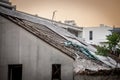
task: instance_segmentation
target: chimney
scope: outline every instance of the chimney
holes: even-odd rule
[[[1,6],[8,9],[15,10],[16,6],[12,6],[11,4],[12,3],[8,1],[10,0],[0,0],[0,6]]]

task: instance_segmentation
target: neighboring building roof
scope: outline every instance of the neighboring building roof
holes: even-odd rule
[[[112,28],[114,29],[110,31],[118,33],[120,34],[120,28]]]

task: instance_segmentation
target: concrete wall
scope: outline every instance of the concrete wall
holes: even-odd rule
[[[97,27],[84,27],[83,30],[83,38],[87,43],[92,44],[100,45],[100,42],[106,42],[107,40],[106,41],[106,36],[111,34],[112,33],[108,30],[111,30],[113,28],[108,26],[102,25],[101,25]],[[93,40],[90,40],[89,37],[89,31],[93,31]]]
[[[19,32],[19,27],[13,26],[13,24],[12,24],[4,19],[5,18],[0,17],[0,80],[7,80],[7,73],[8,69],[7,71],[8,67],[8,64],[18,64],[19,62],[19,36],[20,30]]]
[[[92,75],[94,76],[82,75],[76,75],[74,79],[75,80],[119,80],[120,79],[120,75],[112,76],[113,75],[103,76],[105,75],[101,76],[96,76]]]
[[[30,33],[23,29],[6,19],[0,16],[0,80],[7,80],[8,76],[8,64],[21,64],[23,65],[23,69],[22,80],[51,80],[52,70],[52,64],[61,64],[61,80],[73,80],[73,60],[69,57],[63,53],[53,47],[41,40],[36,37]]]

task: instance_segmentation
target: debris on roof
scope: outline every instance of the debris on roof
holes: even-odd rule
[[[82,59],[77,59],[74,63],[74,72],[77,73],[82,73],[87,69],[91,71],[95,71],[104,70],[109,70],[110,68],[109,67],[104,65],[100,65],[90,60]]]
[[[92,71],[88,69],[86,69],[82,72],[79,72],[76,74],[81,75],[85,75],[96,76],[100,75],[99,76],[101,75],[104,76],[109,76],[120,75],[120,69],[118,68],[113,69],[107,70],[108,69],[104,70]]]
[[[83,53],[92,59],[98,60],[95,56],[91,54],[89,50],[82,46],[74,43],[70,41],[69,41],[65,42],[66,47],[67,46],[71,46],[78,51],[81,51],[79,52]]]

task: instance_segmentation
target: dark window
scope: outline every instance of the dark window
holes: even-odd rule
[[[89,31],[89,39],[92,40],[93,40],[93,31]]]
[[[22,65],[21,64],[15,65],[17,64],[11,64],[13,65],[8,65],[8,80],[22,80]]]
[[[52,64],[52,80],[61,80],[61,64]]]
[[[78,37],[78,31],[68,28],[68,31],[73,34],[77,37]]]

